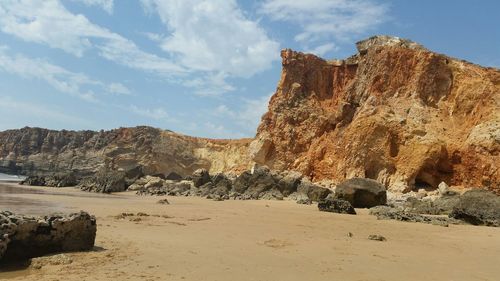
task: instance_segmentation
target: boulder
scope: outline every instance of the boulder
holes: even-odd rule
[[[278,187],[281,192],[284,196],[288,196],[294,192],[296,192],[299,185],[303,177],[301,173],[293,171],[289,171],[291,172],[284,172],[284,174],[282,178],[278,180]]]
[[[126,191],[127,187],[125,179],[126,181],[126,173],[119,171],[99,171],[93,176],[82,179],[79,184],[80,189],[86,191],[105,193]]]
[[[359,178],[352,178],[338,185],[335,191],[335,197],[339,199],[343,199],[350,202],[355,208],[369,208],[380,205],[385,205],[387,201],[386,188],[381,184],[376,181],[371,179]]]
[[[199,187],[211,181],[210,176],[207,170],[205,169],[198,169],[192,174],[191,179],[193,182],[195,187]]]
[[[58,215],[54,215],[42,217],[35,217],[19,216],[7,211],[0,212],[0,262],[26,259],[37,257],[56,252],[64,252],[89,250],[93,248],[95,240],[97,227],[95,217],[85,212],[74,213],[64,216]]]
[[[273,188],[271,189],[266,191],[259,194],[259,199],[268,200],[283,200],[284,197],[280,190],[276,189],[277,188]]]
[[[305,178],[303,178],[300,183],[297,189],[297,192],[300,193],[307,195],[308,198],[312,201],[318,202],[326,198],[332,191],[326,188],[324,188],[318,185],[314,184]]]
[[[466,192],[462,195],[449,216],[456,219],[462,220],[473,225],[500,226],[500,197],[486,190],[471,190]]]
[[[354,209],[350,203],[348,201],[340,199],[329,199],[327,200],[323,200],[318,203],[318,209],[321,211],[326,212],[330,212],[344,214],[351,214],[355,215],[356,213]]]
[[[32,175],[34,176],[29,176],[24,179],[24,180],[20,182],[21,185],[40,186],[45,186],[45,178],[41,176],[36,176]]]
[[[177,173],[175,172],[171,172],[164,178],[167,180],[179,181],[183,179],[183,177]]]
[[[273,174],[265,167],[259,167],[255,168],[253,173],[246,171],[236,178],[233,184],[232,190],[237,193],[244,194],[244,198],[257,199],[259,198],[260,194],[273,188],[278,188],[277,180]]]

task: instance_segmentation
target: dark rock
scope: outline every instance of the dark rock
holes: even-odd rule
[[[287,196],[297,191],[297,189],[303,177],[301,173],[291,171],[291,172],[284,173],[286,174],[278,181],[278,187],[281,192],[283,196]]]
[[[86,191],[99,192],[103,193],[118,192],[124,191],[127,189],[125,173],[118,171],[100,171],[93,176],[82,179],[79,184],[80,189]]]
[[[156,202],[159,204],[163,204],[162,205],[168,204],[166,205],[170,204],[168,200],[169,199],[164,198],[166,199],[162,199]]]
[[[437,225],[448,226],[448,224],[459,224],[460,222],[456,220],[445,217],[432,216],[419,214],[406,211],[401,208],[392,207],[388,206],[377,206],[370,209],[370,214],[375,216],[379,219],[389,219],[408,222],[415,222],[432,224]]]
[[[307,195],[308,198],[312,201],[318,202],[326,198],[332,191],[328,189],[312,183],[304,178],[303,178],[299,185],[296,192],[301,193]]]
[[[249,185],[252,175],[249,171],[245,171],[242,173],[234,180],[232,190],[237,193],[239,193],[241,194],[245,192]]]
[[[369,235],[368,238],[369,240],[380,241],[385,241],[387,240],[384,236],[380,235]]]
[[[375,180],[362,178],[353,178],[343,182],[337,186],[335,193],[336,198],[343,199],[350,202],[355,208],[369,208],[380,205],[385,205],[387,201],[386,188]]]
[[[451,213],[454,207],[458,202],[460,197],[458,196],[445,196],[438,198],[434,200],[420,200],[416,198],[412,197],[408,198],[406,202],[403,205],[406,209],[413,213],[421,214],[438,215],[447,215]]]
[[[0,212],[0,262],[25,259],[36,257],[56,252],[63,252],[89,250],[93,248],[96,234],[96,222],[95,217],[83,212],[76,213],[65,216],[54,215],[43,217],[33,217],[19,216],[7,211]]]
[[[19,183],[22,185],[39,186],[45,186],[45,177],[41,176],[28,176],[28,177]]]
[[[259,199],[268,200],[283,200],[284,197],[280,190],[276,189],[277,188],[273,188],[271,189],[266,191],[259,194]]]
[[[192,174],[191,179],[193,182],[195,187],[199,187],[211,181],[210,176],[207,170],[205,169],[198,169]]]
[[[255,169],[253,173],[246,171],[236,178],[233,184],[232,189],[233,191],[245,195],[244,198],[259,199],[260,194],[273,188],[278,188],[277,180],[273,174],[266,167],[260,167]]]
[[[184,178],[182,176],[175,172],[171,172],[164,178],[167,180],[180,181]]]
[[[318,208],[320,211],[337,213],[344,214],[351,214],[355,215],[356,213],[354,209],[350,203],[348,201],[340,199],[331,199],[327,200],[323,200],[318,203]]]
[[[454,207],[450,215],[448,215],[452,218],[458,219],[474,225],[500,226],[500,197],[486,190],[470,190],[461,195],[459,201]]]

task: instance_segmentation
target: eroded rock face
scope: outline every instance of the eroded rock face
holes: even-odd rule
[[[415,188],[436,189],[441,182],[456,186],[480,186],[499,191],[500,177],[500,73],[498,69],[482,67],[432,52],[413,42],[399,38],[378,36],[358,43],[359,53],[345,60],[327,61],[310,54],[305,54],[287,49],[281,52],[283,69],[276,93],[271,98],[268,112],[263,116],[255,139],[249,147],[250,154],[257,163],[278,170],[296,170],[316,181],[331,179],[338,183],[350,178],[359,177],[375,179],[393,191],[408,191]]]
[[[250,140],[246,139],[236,140],[215,140],[191,137],[149,127],[122,128],[109,131],[59,131],[37,128],[27,128],[0,132],[0,171],[9,173],[21,173],[30,175],[51,176],[55,173],[65,173],[72,172],[79,178],[90,176],[101,170],[123,171],[128,174],[136,172],[148,175],[175,173],[182,176],[190,175],[194,171],[200,168],[206,169],[213,173],[224,171],[235,171],[239,172],[250,168],[250,162],[247,152]]]
[[[84,212],[76,213],[65,216],[53,215],[40,218],[34,217],[19,216],[7,211],[0,212],[0,262],[32,258],[56,252],[64,252],[89,250],[93,248],[96,234],[96,222],[95,217]]]

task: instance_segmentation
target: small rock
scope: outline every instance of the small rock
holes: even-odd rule
[[[353,238],[353,233],[349,232],[348,232],[347,236],[351,238],[352,236]]]
[[[157,200],[157,204],[170,204],[168,200],[169,199],[164,198],[166,199],[162,199],[158,201]]]
[[[380,235],[369,235],[368,238],[370,240],[381,241],[385,241],[387,240],[384,236]]]

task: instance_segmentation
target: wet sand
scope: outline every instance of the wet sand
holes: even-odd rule
[[[85,210],[97,216],[98,230],[95,251],[66,254],[74,261],[70,264],[45,266],[41,269],[8,270],[0,273],[0,279],[19,280],[286,280],[497,280],[500,272],[500,229],[463,225],[440,226],[392,221],[379,221],[364,210],[357,210],[359,215],[353,216],[319,212],[315,205],[300,205],[290,201],[227,201],[217,202],[201,198],[183,197],[139,197],[132,193],[122,193],[118,195],[92,195],[68,188],[33,188],[32,190],[49,190],[51,193],[24,193],[12,195],[17,198],[47,202],[67,212]],[[384,242],[367,240],[369,234],[381,234],[388,239]],[[162,198],[168,198],[170,205],[162,205],[155,203]],[[132,216],[119,216],[123,212],[135,214]],[[149,216],[136,216],[141,211]]]

